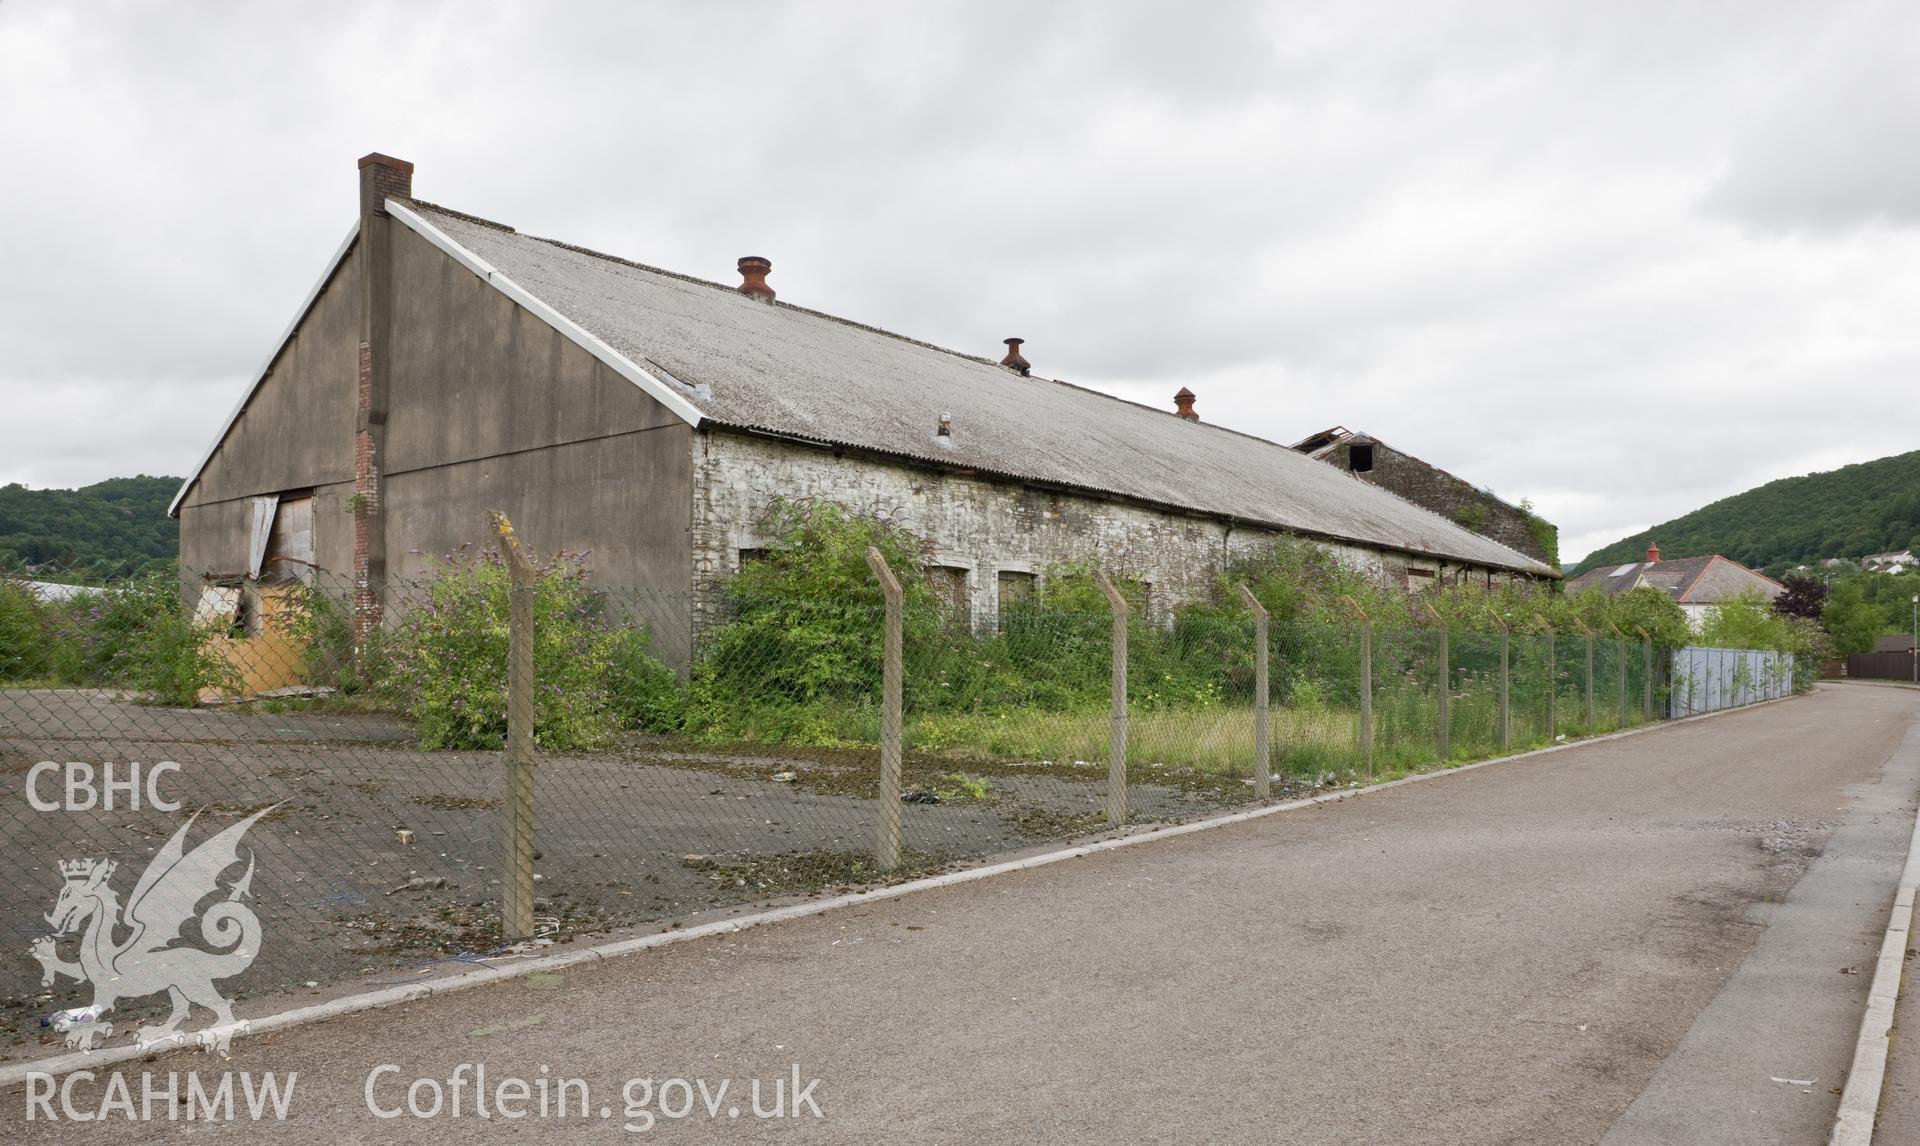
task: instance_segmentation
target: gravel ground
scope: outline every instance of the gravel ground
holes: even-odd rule
[[[201,815],[188,846],[261,807],[279,805],[246,836],[258,860],[250,891],[264,931],[260,954],[248,972],[222,985],[230,1000],[251,1002],[383,985],[462,968],[496,950],[501,782],[497,753],[416,751],[408,724],[386,715],[147,708],[102,691],[0,691],[0,817],[8,842],[0,857],[0,913],[20,949],[44,935],[65,860],[112,857],[123,898],[183,816],[148,808],[45,813],[27,806],[26,773],[37,760],[179,762],[181,770],[162,781],[162,795]],[[728,752],[635,741],[603,756],[543,758],[536,776],[537,920],[542,942],[558,943],[871,882],[878,768],[873,751]],[[903,804],[904,877],[1094,831],[1104,824],[1105,763],[964,762],[909,756],[905,781],[920,802]],[[61,1050],[60,1037],[41,1020],[90,997],[70,980],[47,988],[30,958],[0,960],[0,1060]],[[1191,817],[1251,799],[1247,784],[1203,776],[1155,774],[1129,790],[1133,818],[1149,823]],[[121,1008],[119,1032],[165,1008],[159,996]],[[43,799],[59,792],[55,777],[38,783]]]

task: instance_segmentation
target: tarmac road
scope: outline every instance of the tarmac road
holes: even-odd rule
[[[696,1089],[652,1088],[644,1140],[1076,1142],[1819,1142],[1831,1123],[1914,814],[1920,739],[1904,743],[1920,693],[1830,686],[1812,696],[1211,831],[785,924],[236,1043],[229,1070],[299,1072],[285,1124],[24,1122],[24,1092],[0,1093],[6,1137],[101,1142],[236,1138],[314,1142],[623,1140],[625,1079],[733,1081],[710,1119]],[[489,1091],[508,1078],[580,1077],[591,1087],[586,1122],[577,1117],[477,1118],[466,1088],[460,1116],[376,1118],[367,1108],[368,1079],[377,1106],[403,1109],[413,1079],[449,1080],[460,1063],[484,1063]],[[823,1117],[755,1118],[745,1080],[762,1079],[762,1109],[796,1065]],[[217,1084],[218,1060],[175,1054],[143,1069],[187,1072]],[[74,1089],[75,1105],[96,1108],[107,1092],[97,1079]],[[139,1105],[139,1069],[123,1072]]]

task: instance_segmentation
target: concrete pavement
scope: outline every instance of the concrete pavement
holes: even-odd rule
[[[233,1072],[299,1072],[285,1124],[25,1123],[21,1092],[0,1096],[0,1125],[31,1140],[150,1141],[181,1135],[337,1142],[544,1140],[585,1131],[613,1141],[629,1126],[678,1140],[934,1141],[1561,1142],[1714,1140],[1813,1142],[1825,1137],[1859,1020],[1869,970],[1899,867],[1878,858],[1913,815],[1915,776],[1893,757],[1920,699],[1901,689],[1833,689],[1807,698],[1281,816],[560,974],[545,975],[235,1045]],[[484,1064],[489,1081],[582,1078],[590,1091],[587,1119],[476,1117],[469,1085],[459,1119],[445,1107],[462,1063]],[[747,1080],[761,1079],[763,1110],[796,1068],[824,1117],[755,1118]],[[175,1055],[145,1068],[220,1078],[217,1061]],[[440,1092],[441,1114],[423,1121],[404,1112],[412,1080],[422,1105]],[[105,1087],[75,1086],[76,1105],[99,1107]]]

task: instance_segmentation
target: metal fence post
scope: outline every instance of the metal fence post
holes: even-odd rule
[[[1111,712],[1107,807],[1108,823],[1117,826],[1124,824],[1127,814],[1126,770],[1127,756],[1127,646],[1129,606],[1104,570],[1095,570],[1097,583],[1110,604],[1113,618],[1112,649]]]
[[[1451,709],[1450,644],[1450,632],[1444,620],[1430,602],[1426,602],[1425,608],[1435,621],[1439,622],[1436,732],[1438,759],[1443,764],[1450,759]]]
[[[884,621],[881,741],[879,792],[879,817],[875,849],[877,865],[883,871],[891,871],[900,864],[902,844],[902,811],[900,794],[903,748],[903,587],[878,549],[869,545],[865,558],[881,586],[885,602]]]
[[[1254,772],[1253,779],[1256,798],[1263,799],[1269,798],[1271,768],[1269,706],[1269,648],[1270,614],[1245,585],[1236,586],[1243,602],[1254,616],[1255,628]]]
[[[490,515],[509,570],[509,636],[503,830],[503,857],[501,914],[503,939],[513,943],[533,936],[535,821],[534,760],[535,632],[534,609],[537,575],[504,513],[495,511]]]
[[[1352,597],[1344,598],[1360,619],[1360,659],[1359,664],[1360,748],[1369,781],[1373,779],[1373,704],[1372,671],[1372,627],[1370,617]]]

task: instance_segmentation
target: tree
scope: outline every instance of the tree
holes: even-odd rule
[[[141,572],[176,556],[179,527],[166,516],[166,508],[179,484],[179,478],[141,477],[112,479],[79,489],[31,490],[15,482],[0,487],[0,569],[30,568],[41,579],[71,576],[76,580],[123,577]]]
[[[1849,655],[1871,652],[1875,646],[1875,640],[1884,625],[1884,614],[1868,602],[1859,580],[1847,579],[1836,585],[1826,603],[1821,619],[1834,644],[1837,654]]]
[[[1700,644],[1709,647],[1790,651],[1794,643],[1792,629],[1787,619],[1774,611],[1768,601],[1757,591],[1750,591],[1709,608],[1701,625]]]
[[[1667,592],[1647,586],[1638,586],[1610,598],[1610,620],[1631,636],[1643,629],[1655,643],[1665,647],[1682,647],[1692,642],[1692,629],[1684,610]]]
[[[1773,600],[1774,611],[1784,616],[1819,619],[1828,594],[1828,587],[1819,580],[1804,576],[1789,576],[1784,581],[1785,591]]]

